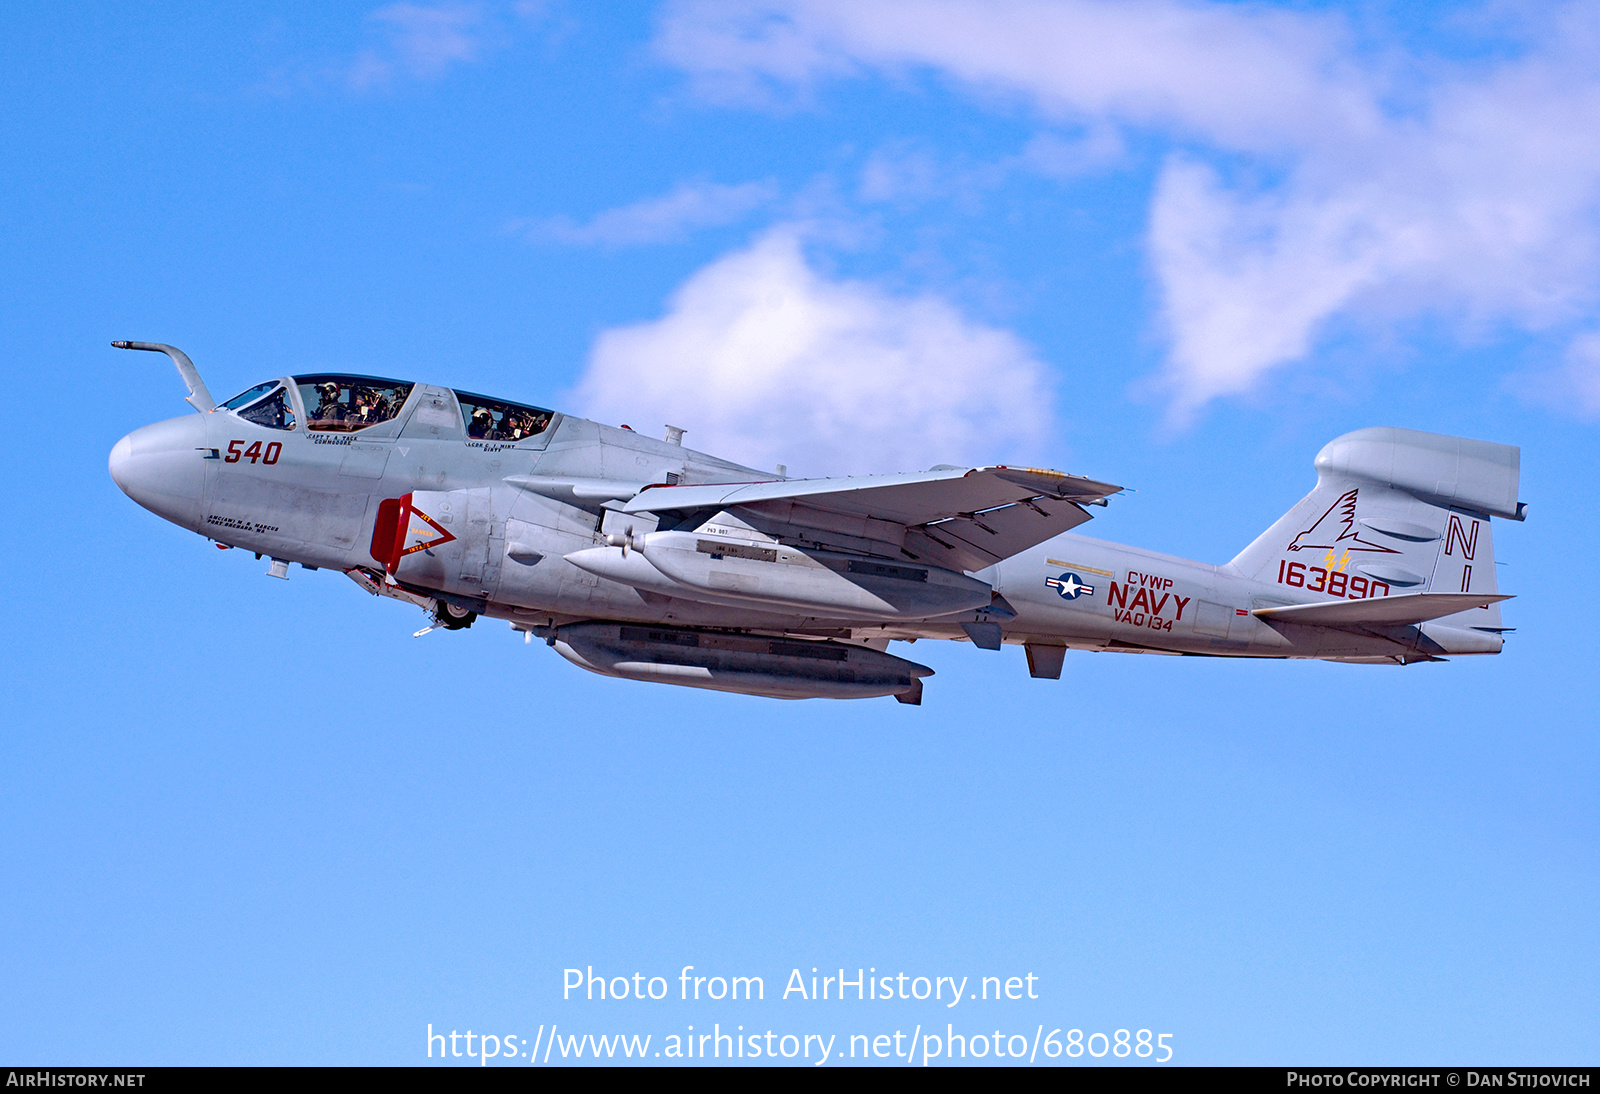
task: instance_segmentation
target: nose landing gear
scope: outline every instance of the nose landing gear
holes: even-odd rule
[[[441,627],[451,631],[468,629],[476,621],[479,613],[462,608],[443,600],[433,600],[430,612],[430,625],[416,632],[412,637],[420,637]]]
[[[463,630],[471,627],[478,617],[478,613],[458,606],[443,600],[437,600],[433,613],[435,624],[449,630]]]

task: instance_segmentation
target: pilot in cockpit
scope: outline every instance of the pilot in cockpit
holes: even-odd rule
[[[479,408],[473,412],[468,429],[468,436],[475,439],[489,439],[493,431],[493,414],[486,408]]]
[[[332,382],[325,382],[320,389],[320,399],[318,407],[313,417],[318,420],[328,422],[343,422],[346,417],[345,408],[339,403],[340,389],[339,384]]]

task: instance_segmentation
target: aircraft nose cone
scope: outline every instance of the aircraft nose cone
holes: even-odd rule
[[[130,434],[118,441],[111,451],[108,463],[110,474],[120,489],[131,496],[127,472],[128,466],[132,458],[132,442]]]
[[[198,531],[201,519],[205,472],[202,449],[206,423],[198,416],[155,423],[134,431],[117,442],[108,458],[108,470],[119,488],[138,504],[172,522]]]

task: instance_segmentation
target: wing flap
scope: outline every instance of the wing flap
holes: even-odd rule
[[[1091,516],[1073,501],[1039,496],[1010,505],[932,522],[915,528],[931,541],[943,544],[950,557],[944,564],[958,563],[955,568],[967,570],[982,569],[1088,521]]]
[[[1416,624],[1511,599],[1511,594],[1449,593],[1412,593],[1359,600],[1341,600],[1255,609],[1252,614],[1264,620],[1328,626],[1378,625],[1391,626]]]

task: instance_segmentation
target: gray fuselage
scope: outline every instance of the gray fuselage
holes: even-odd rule
[[[1251,579],[1229,565],[1212,565],[1065,533],[968,576],[993,587],[995,608],[929,617],[884,619],[666,595],[607,579],[567,561],[567,556],[606,545],[634,526],[607,506],[605,490],[585,491],[580,484],[723,483],[773,480],[775,476],[624,429],[556,413],[536,436],[500,440],[470,437],[472,422],[452,390],[417,383],[392,418],[354,432],[309,429],[314,411],[288,379],[283,383],[290,425],[260,425],[224,408],[149,425],[118,442],[110,466],[118,484],[146,509],[222,544],[301,564],[382,579],[385,561],[375,556],[374,536],[384,501],[423,492],[459,498],[454,512],[434,515],[451,524],[452,541],[416,557],[399,576],[404,588],[529,630],[597,619],[839,639],[882,647],[882,639],[978,638],[976,627],[998,627],[998,640],[1038,647],[1046,660],[1065,648],[1259,657],[1314,657],[1395,663],[1435,653],[1498,653],[1499,631],[1434,624],[1356,630],[1264,621],[1252,610],[1325,600],[1289,583]],[[780,532],[759,542],[789,543]]]

